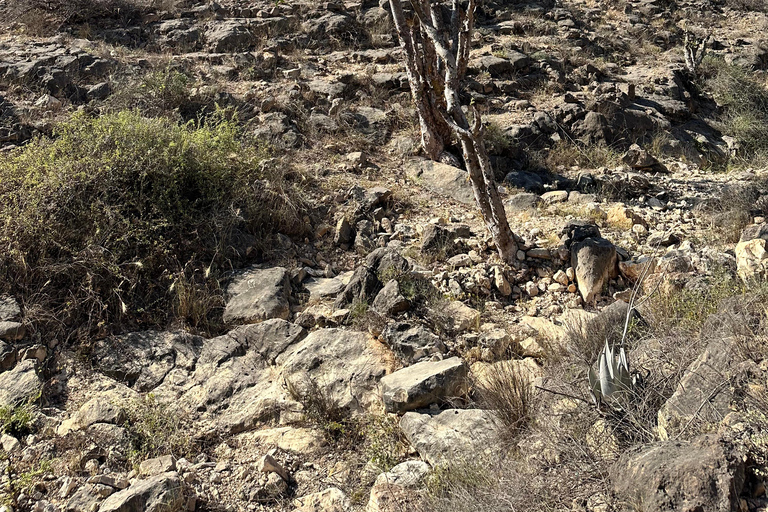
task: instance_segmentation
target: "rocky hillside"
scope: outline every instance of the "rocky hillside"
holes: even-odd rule
[[[768,470],[768,312],[768,4],[763,0],[569,0],[522,3],[487,0],[480,7],[463,99],[481,110],[496,177],[520,249],[513,264],[499,261],[464,170],[421,157],[419,130],[387,2],[327,2],[236,0],[0,0],[0,511],[158,511],[429,512],[548,510],[601,511],[768,511],[765,481]],[[694,70],[685,65],[685,48],[706,41],[705,57]]]

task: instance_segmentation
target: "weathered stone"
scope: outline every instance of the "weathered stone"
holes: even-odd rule
[[[563,190],[559,190],[557,191],[551,191],[543,193],[541,196],[542,201],[546,204],[552,204],[566,202],[568,198],[568,192]]]
[[[410,301],[401,295],[397,279],[391,279],[377,295],[372,304],[372,309],[386,316],[392,316],[402,312],[407,311],[410,307]]]
[[[649,227],[647,223],[641,216],[634,212],[632,210],[621,205],[618,205],[607,211],[607,222],[616,227],[623,229],[629,229],[636,225],[640,225],[646,228]]]
[[[617,276],[617,255],[615,246],[607,240],[602,238],[588,238],[571,246],[571,264],[575,270],[578,287],[585,302],[590,303],[599,295],[610,278]]]
[[[148,391],[156,387],[174,367],[178,367],[190,370],[194,367],[203,344],[203,338],[184,332],[170,332],[145,331],[109,337],[94,343],[91,355],[95,366],[103,373],[140,391]]]
[[[407,363],[412,363],[430,355],[438,353],[443,353],[447,350],[439,337],[431,332],[421,325],[407,322],[397,322],[388,324],[382,332],[382,337],[390,348],[403,358]]]
[[[494,285],[501,295],[506,296],[504,297],[511,295],[512,291],[512,288],[504,272],[500,267],[496,266],[494,269]]]
[[[683,511],[729,512],[739,509],[739,496],[745,480],[745,470],[743,458],[733,453],[713,435],[705,435],[688,442],[668,442],[649,447],[638,453],[632,453],[622,458],[611,471],[611,480],[617,493],[629,501],[642,504],[644,509],[662,512]]]
[[[649,153],[636,144],[632,144],[629,149],[622,158],[625,163],[634,169],[650,169],[659,165],[659,161]]]
[[[8,371],[0,373],[0,407],[7,406],[14,406],[24,402],[37,396],[41,389],[42,385],[42,381],[37,373],[37,366],[36,361],[30,359],[19,363],[12,369]]]
[[[95,397],[89,400],[78,409],[71,419],[62,422],[57,431],[61,436],[72,430],[85,428],[95,423],[123,424],[126,419],[126,414],[123,408],[119,404],[124,398],[120,394],[114,393],[105,393],[104,395]]]
[[[10,341],[22,340],[26,334],[26,328],[21,322],[3,321],[0,324],[0,339]]]
[[[379,475],[376,479],[374,485],[395,485],[407,488],[417,488],[431,469],[428,464],[422,461],[414,460],[410,460],[398,464],[388,471]]]
[[[620,261],[618,265],[621,274],[632,282],[634,283],[641,279],[643,275],[649,275],[653,274],[656,268],[656,259],[646,257],[636,260],[638,261]]]
[[[428,189],[467,205],[475,205],[474,193],[468,175],[465,171],[449,165],[429,160],[414,159],[406,162],[405,167],[406,174],[410,180]]]
[[[255,43],[255,38],[247,26],[240,22],[233,20],[214,21],[211,26],[205,33],[205,38],[212,51],[219,53],[233,52],[246,50]]]
[[[460,357],[453,357],[445,360],[434,362],[428,361],[414,364],[384,377],[381,381],[382,397],[386,412],[402,412],[422,408],[434,403],[443,403],[447,398],[460,396],[466,392],[466,380],[468,369]]]
[[[21,311],[19,305],[13,297],[5,296],[0,296],[0,322],[12,321],[11,322],[20,320],[21,316]]]
[[[449,409],[434,415],[411,412],[404,413],[399,425],[410,443],[428,463],[434,466],[443,463],[460,463],[464,461],[475,461],[491,451],[497,444],[497,418],[491,411],[475,409]]]
[[[288,473],[282,465],[274,459],[271,455],[267,454],[260,459],[257,464],[257,469],[262,473],[275,473],[283,480],[287,482],[290,479]]]
[[[290,315],[290,309],[288,301],[291,291],[290,274],[285,268],[279,267],[265,269],[254,268],[238,272],[227,287],[226,292],[229,297],[223,316],[224,321],[230,323],[254,323],[272,318],[288,319]]]
[[[466,305],[459,301],[451,301],[442,309],[441,314],[446,323],[446,327],[451,331],[457,333],[479,328],[480,322],[480,312]]]
[[[347,245],[353,242],[353,232],[349,220],[345,217],[341,217],[338,221],[336,225],[334,241],[335,245]]]
[[[728,379],[735,375],[735,368],[739,360],[736,354],[735,342],[730,339],[716,339],[710,343],[701,355],[688,367],[675,392],[658,412],[658,431],[660,438],[667,439],[674,436],[694,420],[704,424],[716,424],[729,412],[734,391]]]
[[[145,480],[138,481],[129,487],[110,496],[100,505],[99,512],[162,512],[168,510],[178,510],[186,500],[179,476],[176,472],[169,472],[154,476]]]
[[[376,387],[380,379],[386,373],[387,367],[382,344],[373,341],[366,333],[336,329],[326,329],[312,332],[303,340],[278,357],[277,363],[283,365],[282,379],[289,382],[301,391],[309,390],[310,381],[321,387],[324,393],[340,407],[351,412],[361,411],[376,400]]]
[[[737,270],[740,277],[746,282],[755,279],[764,279],[768,278],[768,252],[766,248],[767,241],[759,237],[758,238],[740,242],[736,245],[735,252],[737,263]]]
[[[339,295],[334,303],[334,307],[338,309],[344,308],[356,301],[370,304],[383,286],[379,277],[396,275],[410,270],[410,264],[396,251],[390,248],[379,248],[370,253],[366,259],[365,264],[358,267],[354,272],[343,292]]]
[[[307,495],[293,501],[293,505],[295,508],[294,512],[346,512],[352,509],[349,499],[339,488],[331,487],[323,491]]]
[[[164,455],[158,457],[152,458],[142,461],[139,467],[139,473],[143,476],[152,476],[173,471],[176,469],[175,461],[173,455]]]

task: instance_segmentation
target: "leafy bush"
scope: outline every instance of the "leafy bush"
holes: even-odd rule
[[[54,140],[38,139],[0,162],[0,276],[4,293],[19,295],[40,327],[87,335],[126,322],[160,325],[173,320],[174,303],[178,307],[177,287],[172,285],[181,278],[203,287],[221,271],[243,262],[256,242],[269,243],[264,237],[275,230],[294,235],[302,231],[300,193],[285,171],[276,169],[267,148],[258,142],[240,139],[236,124],[217,114],[200,123],[180,126],[166,120],[144,118],[138,112],[128,111],[92,119],[80,113],[58,128]]]

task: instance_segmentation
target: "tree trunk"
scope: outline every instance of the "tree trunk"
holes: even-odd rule
[[[414,15],[407,22],[400,0],[389,0],[396,28],[405,56],[405,65],[421,129],[423,148],[431,160],[440,160],[453,135],[459,140],[477,204],[502,260],[511,263],[516,259],[517,246],[495,183],[494,175],[483,139],[483,129],[479,114],[473,109],[473,126],[471,127],[461,106],[459,93],[462,79],[467,67],[476,5],[476,0],[468,0],[467,10],[462,10],[458,0],[453,0],[450,21],[446,27],[441,4],[431,0],[410,0]]]

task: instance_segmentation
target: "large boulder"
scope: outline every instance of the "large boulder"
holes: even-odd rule
[[[611,478],[614,488],[618,494],[633,503],[642,503],[642,510],[661,512],[673,511],[692,512],[727,512],[739,510],[739,496],[745,480],[744,460],[719,441],[716,436],[706,435],[687,442],[666,442],[623,457],[611,470]]]
[[[352,412],[361,412],[377,400],[376,389],[379,381],[386,373],[388,369],[386,348],[364,333],[337,329],[326,329],[312,332],[302,341],[277,358],[277,363],[283,366],[280,379],[294,386],[301,393],[309,390],[313,382],[326,394],[326,398],[345,410]]]
[[[19,363],[12,369],[6,372],[0,373],[0,407],[15,406],[33,398],[39,394],[42,386],[42,381],[38,375],[36,361],[32,358]]]
[[[138,481],[129,487],[110,496],[100,505],[99,512],[162,512],[170,510],[181,510],[185,503],[185,498],[181,480],[176,472],[168,472],[143,480]]]
[[[734,393],[730,380],[736,373],[736,367],[740,359],[737,355],[736,341],[719,338],[712,341],[695,361],[687,369],[675,392],[658,412],[658,431],[661,438],[666,439],[675,435],[695,421],[701,424],[717,424],[729,412]]]
[[[289,319],[290,313],[290,308],[288,300],[291,292],[290,277],[288,270],[282,267],[276,267],[265,269],[253,268],[238,272],[226,288],[226,293],[229,298],[226,304],[223,316],[224,321],[230,323],[254,323],[273,318]]]
[[[407,311],[410,307],[410,301],[401,295],[398,281],[395,279],[391,279],[377,295],[372,304],[372,309],[386,316],[392,316],[402,312]]]
[[[420,159],[413,159],[405,163],[405,169],[407,177],[414,182],[432,191],[460,202],[467,205],[475,205],[474,192],[467,173],[460,169],[443,163]]]
[[[370,304],[383,287],[382,278],[393,277],[397,274],[410,270],[410,265],[407,260],[396,251],[390,248],[380,248],[375,250],[368,255],[364,264],[359,266],[354,272],[343,292],[339,294],[334,304],[337,309],[346,307],[356,301]]]
[[[405,413],[400,422],[400,427],[409,442],[427,462],[434,466],[445,463],[459,463],[463,461],[474,461],[491,452],[497,444],[497,417],[493,412],[479,409],[448,409],[435,415],[412,412]]]
[[[404,412],[425,407],[435,403],[442,403],[448,398],[461,396],[466,391],[468,368],[462,359],[457,356],[440,361],[426,361],[404,368],[382,378],[381,383],[381,392],[386,412]]]
[[[422,358],[438,353],[444,353],[447,349],[438,336],[431,332],[422,325],[406,322],[396,322],[387,325],[382,333],[382,338],[390,348],[408,363],[412,363]]]
[[[142,392],[151,390],[161,383],[165,377],[172,369],[179,367],[190,370],[194,367],[203,344],[203,338],[180,331],[176,332],[142,331],[119,336],[113,336],[97,341],[94,345],[91,353],[94,364],[102,373]]]
[[[610,242],[603,238],[588,238],[575,243],[571,247],[571,265],[575,269],[577,285],[584,301],[590,303],[599,295],[609,279],[617,276],[617,256],[616,247]]]
[[[255,42],[255,38],[248,27],[244,24],[235,20],[214,21],[205,33],[205,38],[212,51],[218,53],[224,53],[242,51],[251,47]]]

